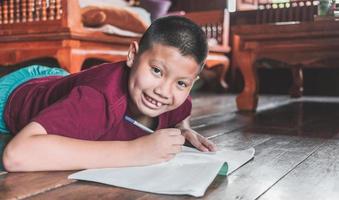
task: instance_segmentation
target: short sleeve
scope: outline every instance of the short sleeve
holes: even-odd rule
[[[73,89],[68,96],[60,100],[48,107],[42,110],[32,121],[38,122],[40,124],[45,128],[48,134],[54,134],[74,138],[88,140],[95,140],[105,133],[107,122],[106,102],[104,96],[100,92],[90,87],[84,86],[80,86]]]

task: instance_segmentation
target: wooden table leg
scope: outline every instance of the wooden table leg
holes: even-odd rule
[[[255,111],[257,106],[258,98],[258,80],[256,70],[253,64],[253,55],[249,52],[245,52],[243,51],[238,54],[236,62],[243,76],[244,82],[244,87],[241,93],[237,96],[236,100],[238,109],[241,111]]]
[[[296,98],[301,97],[303,94],[303,76],[302,65],[298,65],[296,66],[292,66],[292,70],[291,68],[292,74],[292,81],[293,79],[292,85],[289,92],[291,97]]]
[[[81,71],[82,65],[83,64],[86,57],[84,53],[81,52],[81,50],[74,49],[68,48],[70,49],[62,49],[58,51],[56,58],[61,68],[65,69],[66,70],[71,73],[75,73]]]

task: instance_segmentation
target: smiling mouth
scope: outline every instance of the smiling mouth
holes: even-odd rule
[[[144,103],[146,106],[152,109],[158,109],[164,105],[167,105],[163,103],[156,100],[144,93],[143,94],[144,98],[143,99],[145,100]]]

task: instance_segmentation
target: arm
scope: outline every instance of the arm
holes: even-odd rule
[[[16,135],[5,148],[3,159],[5,168],[9,171],[34,171],[57,170],[71,170],[92,168],[116,167],[146,165],[166,161],[172,158],[176,153],[180,151],[181,146],[184,142],[184,138],[180,135],[180,131],[176,129],[163,129],[158,131],[153,134],[130,141],[91,141],[75,139],[56,135],[48,134],[46,131],[39,123],[31,122]]]
[[[190,117],[192,116],[188,116],[188,117],[178,124],[177,123],[176,128],[180,129],[182,134],[189,143],[193,146],[201,151],[205,151],[203,152],[210,151],[216,151],[217,149],[216,145],[214,143],[198,133],[191,128],[190,123]]]

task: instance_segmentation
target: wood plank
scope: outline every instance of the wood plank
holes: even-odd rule
[[[52,196],[56,198],[67,199],[96,199],[100,196],[100,199],[144,199],[153,198],[177,199],[186,198],[192,198],[187,196],[178,196],[162,195],[152,194],[119,188],[96,183],[90,183],[82,181],[60,187],[53,190],[44,192],[31,197],[30,199],[45,199]],[[225,134],[219,141],[217,138],[213,138],[214,141],[220,143],[220,148],[225,146],[235,148],[243,148],[265,142],[271,136],[267,135],[254,135],[249,137],[240,135],[236,133]],[[223,144],[224,140],[228,140],[228,144]],[[230,146],[229,143],[235,144],[237,146]],[[209,128],[213,129],[213,125]],[[221,178],[222,181],[226,178]],[[214,190],[212,188],[208,190]]]
[[[274,109],[261,112],[254,116],[252,124],[248,127],[246,131],[251,132],[251,129],[257,129],[261,127],[268,127],[277,128],[283,130],[287,130],[285,133],[288,135],[294,135],[302,137],[311,137],[328,138],[339,137],[338,133],[339,129],[339,125],[336,120],[332,120],[339,117],[339,102],[330,102],[305,101],[301,99],[300,101],[285,105]]]
[[[43,192],[63,186],[74,182],[74,180],[68,180],[67,177],[70,174],[74,172],[70,171],[64,171],[62,172],[41,172],[19,173],[9,173],[0,175],[0,199],[20,199],[24,198]]]
[[[196,93],[192,95],[192,120],[208,117],[216,115],[218,116],[236,112],[238,111],[236,106],[235,95],[228,94],[224,95],[216,94]],[[292,99],[285,95],[260,95],[260,100],[258,103],[258,111],[265,110],[269,108],[275,108],[288,103],[296,101],[296,99]]]
[[[255,199],[263,195],[262,198],[269,194],[268,190],[277,186],[296,169],[318,152],[318,148],[322,149],[327,146],[321,146],[325,140],[318,138],[311,138],[295,137],[300,129],[284,129],[282,125],[270,127],[264,119],[271,120],[271,111],[280,119],[274,122],[285,124],[291,116],[289,112],[299,115],[304,114],[304,118],[308,123],[303,124],[305,128],[310,127],[316,122],[322,122],[324,116],[326,118],[326,112],[334,113],[337,111],[331,109],[333,104],[329,104],[328,109],[324,104],[314,105],[305,103],[303,109],[299,110],[297,106],[287,107],[283,106],[283,104],[268,100],[263,106],[263,123],[259,123],[252,118],[257,116],[253,114],[231,113],[223,116],[222,111],[215,115],[209,113],[200,118],[193,118],[193,122],[205,123],[203,126],[196,126],[197,131],[206,136],[211,137],[212,141],[216,142],[220,148],[243,149],[254,146],[256,150],[255,158],[251,161],[227,177],[217,177],[209,188],[204,198],[212,200],[219,199]],[[140,200],[149,199],[197,199],[189,196],[160,195],[141,192],[94,183],[79,181],[68,180],[67,177],[71,172],[37,172],[33,173],[12,173],[0,175],[0,199],[23,198],[29,197],[32,199],[45,199],[50,197],[64,199],[136,199]],[[331,146],[333,152],[332,159],[336,159],[335,154],[339,155],[336,149],[336,143]],[[316,113],[311,113],[311,108],[316,108]],[[271,107],[276,107],[277,109],[267,112]],[[335,125],[334,119],[327,125]],[[325,127],[320,125],[318,133]],[[222,102],[215,96],[215,102]],[[302,101],[303,99],[296,101],[287,101],[287,103]],[[326,150],[323,154],[330,153],[330,150]],[[252,124],[257,124],[257,126],[247,127]],[[336,173],[335,168],[333,168],[331,173]],[[211,107],[217,107],[220,105],[211,105]],[[333,161],[333,167],[337,163]],[[309,171],[313,170],[309,163],[310,167]],[[290,110],[286,113],[284,109]],[[208,109],[204,112],[208,113]],[[279,111],[280,108],[284,110]]]
[[[140,197],[145,195],[146,193],[133,190],[125,189],[91,182],[79,181],[80,182],[73,183],[59,189],[54,190],[50,191],[28,198],[28,200],[40,200],[38,199],[44,200],[53,197],[53,199],[59,199],[68,200],[66,199],[75,200],[92,199],[96,199],[125,200],[129,199],[134,200]]]
[[[227,180],[219,185],[213,193],[210,193],[209,199],[255,199],[268,189],[305,159],[316,150],[321,143],[321,140],[309,139],[302,139],[295,137],[279,136],[271,139],[257,146],[256,147],[256,152],[254,160],[245,165],[241,168],[230,175]]]
[[[339,147],[339,140],[327,140],[321,147],[280,181],[262,196],[259,198],[260,200],[277,199],[306,199],[310,200],[327,199],[338,199],[339,193]]]
[[[271,130],[268,129],[266,133],[256,134],[252,134],[240,132],[234,132],[220,136],[214,139],[221,146],[227,146],[231,148],[245,148],[254,145],[256,149],[255,159],[251,161],[227,177],[217,177],[208,190],[204,198],[212,200],[219,199],[255,199],[278,181],[315,151],[322,143],[322,139],[312,138],[302,138],[277,135],[273,137],[268,134]],[[100,184],[93,183],[84,187],[73,186],[79,184],[77,183],[62,187],[33,197],[39,200],[48,196],[59,197],[66,192],[71,192],[73,187],[79,188],[77,194],[87,193],[86,198],[92,199],[100,196],[100,199],[111,199],[115,195],[119,196],[120,192],[125,194],[127,199],[134,199],[138,195],[133,191],[123,192],[124,189],[114,187],[117,194],[111,194],[104,189],[97,190],[90,187],[101,188]],[[138,200],[149,199],[155,199],[159,200],[166,199],[195,199],[194,197],[186,196],[160,195],[145,193],[138,198]],[[229,144],[234,144],[233,146]],[[103,185],[103,187],[108,187]]]
[[[259,111],[253,118],[252,126],[255,127],[272,127],[284,129],[288,129],[292,130],[302,126],[304,123],[312,119],[312,118],[307,116],[303,114],[304,109],[303,105],[305,105],[301,102],[290,102],[290,103],[271,109],[270,109],[263,111]]]
[[[218,176],[209,187],[203,199],[211,200],[244,199],[255,199],[263,193],[283,177],[291,170],[316,150],[322,143],[322,139],[311,139],[307,138],[303,139],[297,137],[283,136],[278,136],[272,137],[268,134],[270,130],[269,128],[266,133],[256,134],[244,134],[240,132],[236,133],[236,132],[220,136],[219,140],[227,143],[227,139],[230,139],[232,144],[242,144],[240,148],[248,147],[248,145],[254,144],[256,151],[255,158],[251,161],[237,170],[227,177]],[[194,197],[186,196],[172,196],[164,195],[148,194],[138,199],[139,200],[158,200],[181,199],[195,199]],[[241,135],[236,139],[236,134]],[[233,148],[237,146],[230,147]]]
[[[231,116],[224,116],[214,121],[210,118],[208,118],[204,120],[200,120],[200,126],[193,126],[192,128],[202,135],[208,138],[211,138],[216,137],[235,130],[243,127],[247,125],[249,119],[245,116],[239,115],[233,115],[233,117]]]
[[[214,94],[205,94],[203,95],[199,93],[192,95],[192,118],[199,117],[210,114],[214,114],[227,111],[229,112],[233,112],[236,110],[235,97],[234,95],[224,95],[222,96]]]
[[[193,104],[192,115],[191,124],[192,128],[207,137],[214,137],[223,133],[229,132],[245,126],[248,126],[257,122],[255,113],[238,113],[235,102],[235,95],[227,95],[227,98],[223,98],[220,100],[220,95],[214,95],[200,96],[200,94],[196,94],[193,98]],[[269,96],[266,95],[262,97],[258,107],[258,112],[256,113],[264,112],[271,109],[278,108],[287,104],[296,101],[286,96]],[[225,103],[228,110],[221,110],[224,109],[217,104],[218,101]],[[219,128],[214,128],[213,131],[205,131],[210,130],[209,126],[218,124]],[[193,114],[193,112],[200,109],[203,108],[204,111],[200,110],[196,114],[200,112],[201,116],[197,116]],[[232,103],[228,102],[231,98]],[[208,106],[206,106],[206,102],[208,102]],[[220,112],[213,112],[217,110]]]

